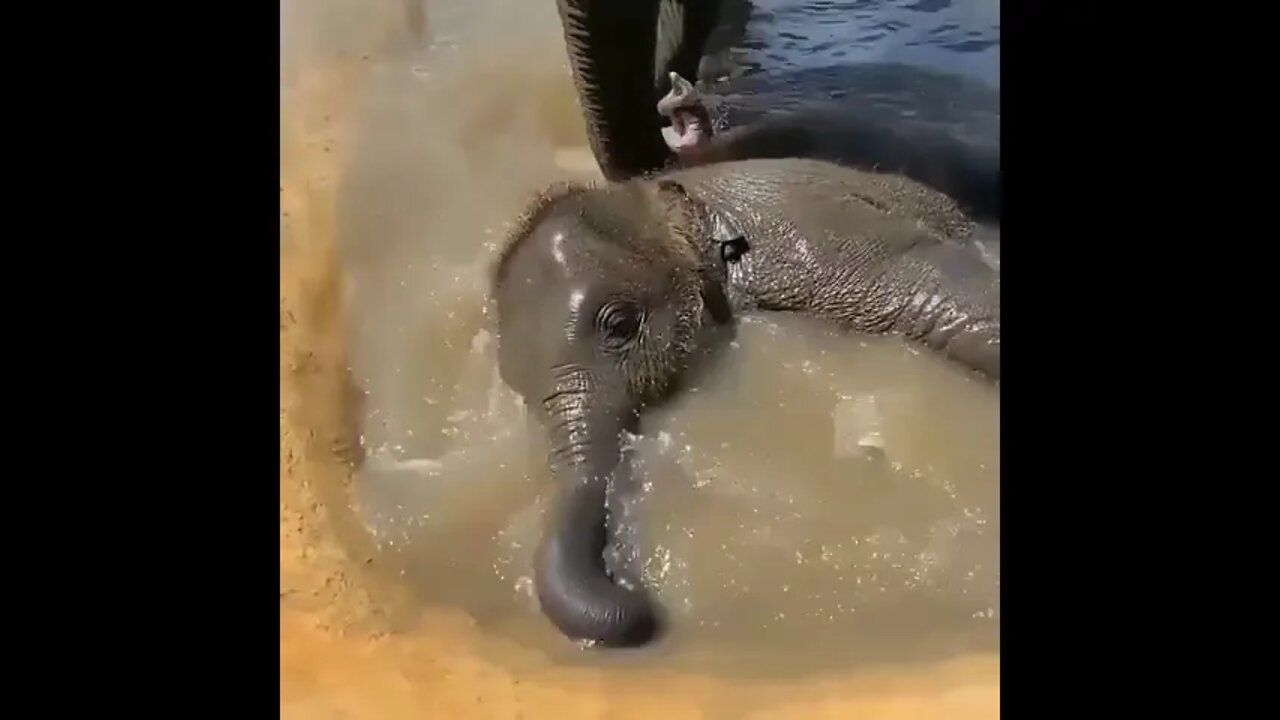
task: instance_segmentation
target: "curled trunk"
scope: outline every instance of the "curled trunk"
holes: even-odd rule
[[[589,391],[581,375],[561,382],[561,388],[545,402],[550,427],[551,467],[558,486],[551,513],[536,556],[535,585],[542,611],[564,635],[577,639],[597,641],[609,645],[632,645],[646,642],[656,630],[653,608],[643,590],[631,590],[617,584],[607,571],[604,556],[613,536],[608,526],[607,500],[610,480],[615,477],[621,456],[619,439],[628,415],[617,403],[604,402]]]

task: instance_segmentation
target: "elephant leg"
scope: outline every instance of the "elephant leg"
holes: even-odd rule
[[[671,160],[671,152],[663,145],[659,120],[651,110],[664,93],[669,72],[695,77],[699,62],[718,15],[719,0],[557,0],[558,7],[573,78],[586,123],[589,145],[606,179],[617,181],[659,170]]]

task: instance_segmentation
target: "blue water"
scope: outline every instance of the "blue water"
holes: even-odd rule
[[[994,0],[753,0],[745,35],[734,55],[746,74],[763,71],[774,73],[870,63],[898,63],[966,76],[999,88],[1000,1]]]
[[[722,121],[736,126],[771,112],[820,103],[858,103],[863,109],[891,114],[896,121],[938,124],[968,138],[996,144],[999,136],[1000,0],[753,0],[749,3],[725,0],[725,13],[699,77]]]

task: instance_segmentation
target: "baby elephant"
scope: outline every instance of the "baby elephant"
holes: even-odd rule
[[[898,334],[996,381],[1000,372],[999,275],[966,240],[975,226],[948,197],[907,179],[810,160],[764,159],[701,166],[600,187],[566,186],[543,194],[521,218],[495,268],[492,285],[499,325],[499,362],[503,380],[520,393],[547,431],[550,465],[558,491],[537,555],[535,587],[544,612],[567,637],[618,645],[646,642],[656,629],[654,606],[642,588],[629,588],[612,580],[603,558],[611,539],[606,502],[607,487],[620,479],[621,431],[637,429],[640,410],[672,393],[709,329],[747,311],[793,311],[825,319],[853,332]]]

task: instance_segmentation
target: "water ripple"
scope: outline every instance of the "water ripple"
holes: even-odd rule
[[[830,0],[753,0],[743,39],[738,45],[744,74],[760,73],[781,74],[830,66],[866,63],[899,63],[958,73],[999,86],[1000,0],[856,0],[841,2]]]

